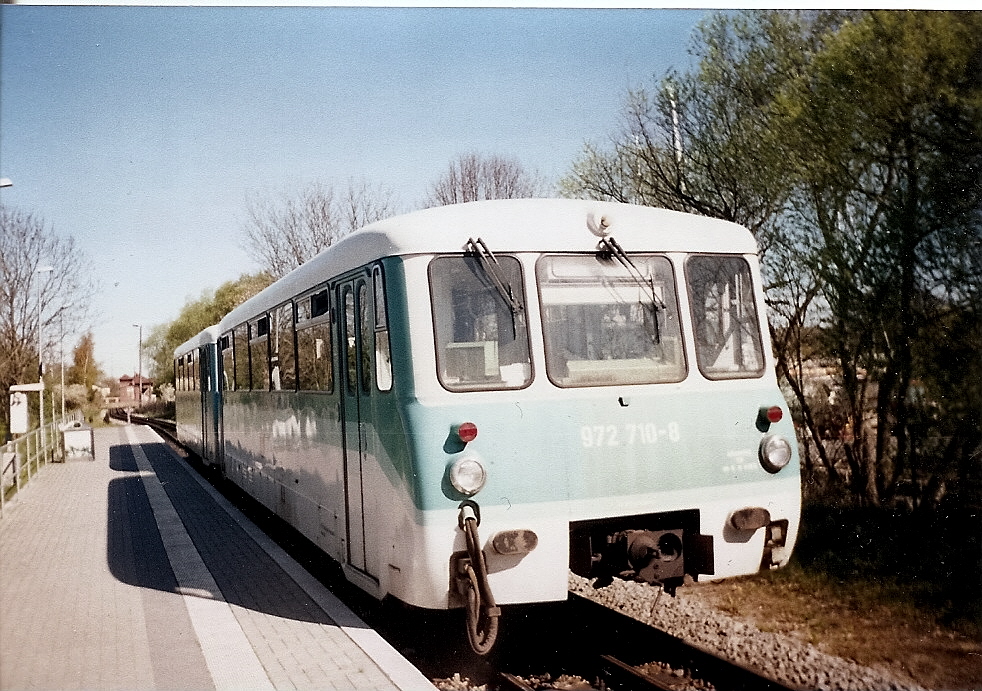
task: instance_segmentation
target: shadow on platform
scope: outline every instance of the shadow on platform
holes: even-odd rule
[[[201,557],[218,585],[224,600],[229,603],[283,618],[330,625],[335,623],[283,570],[187,473],[163,443],[141,445]],[[109,448],[110,469],[125,475],[111,479],[108,488],[107,559],[112,575],[122,582],[138,587],[176,593],[181,593],[159,533],[154,515],[130,445],[116,445]]]

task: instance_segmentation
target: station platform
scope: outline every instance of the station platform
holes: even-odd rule
[[[433,689],[431,682],[208,484],[147,427],[116,425],[95,430],[95,459],[47,465],[5,509],[0,525],[0,689]]]

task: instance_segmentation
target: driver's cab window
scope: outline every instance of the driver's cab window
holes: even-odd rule
[[[699,370],[709,379],[761,377],[764,371],[764,356],[754,288],[749,265],[744,258],[737,256],[713,255],[696,255],[686,261],[686,274]]]
[[[515,257],[499,255],[493,261],[474,256],[448,256],[433,259],[429,267],[430,291],[436,342],[438,376],[443,386],[452,391],[522,388],[530,383],[532,374],[525,303],[525,287],[520,263]]]

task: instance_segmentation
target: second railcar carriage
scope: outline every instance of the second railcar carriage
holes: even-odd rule
[[[192,449],[208,463],[212,463],[223,446],[221,418],[222,388],[217,348],[217,327],[209,327],[179,346],[174,353],[175,401],[178,438],[185,445]]]
[[[226,316],[215,330],[223,380],[222,432],[209,456],[231,478],[341,563],[350,579],[372,594],[427,608],[468,607],[468,632],[474,649],[484,653],[494,641],[499,605],[566,599],[568,569],[603,583],[613,577],[636,578],[674,589],[686,576],[720,578],[779,566],[787,560],[795,539],[801,504],[795,434],[773,372],[754,238],[732,223],[647,207],[572,200],[511,200],[436,207],[375,223],[347,237]]]

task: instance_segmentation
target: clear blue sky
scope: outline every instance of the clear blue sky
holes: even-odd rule
[[[138,331],[172,320],[187,300],[257,268],[241,248],[246,199],[256,193],[279,196],[316,181],[345,187],[351,178],[390,188],[403,208],[414,208],[456,155],[473,151],[514,157],[552,181],[565,173],[586,142],[603,142],[617,127],[628,88],[653,85],[668,68],[686,66],[692,29],[707,12],[686,10],[338,8],[94,7],[0,5],[0,175],[14,182],[0,193],[5,204],[38,214],[60,234],[73,236],[90,259],[103,288],[94,298],[96,357],[112,376],[136,371]]]

